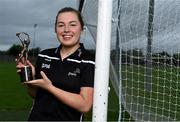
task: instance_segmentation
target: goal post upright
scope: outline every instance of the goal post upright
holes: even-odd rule
[[[146,67],[145,71],[146,73],[145,77],[146,85],[145,83],[145,88],[147,91],[151,91],[152,87],[151,83],[152,85],[152,49],[153,33],[153,28],[154,12],[154,0],[149,0],[149,5],[148,20],[148,25],[147,40],[147,45],[146,60]]]
[[[111,0],[98,0],[98,15],[97,32],[96,51],[96,55],[95,62],[96,60],[95,67],[94,87],[94,93],[93,108],[93,112],[92,121],[95,122],[103,122],[107,121],[107,117],[108,99],[108,95],[109,75],[109,69],[110,59],[111,31],[112,10],[112,5],[113,1]]]

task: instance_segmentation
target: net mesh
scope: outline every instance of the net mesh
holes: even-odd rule
[[[128,121],[133,121],[131,120],[140,121],[180,121],[180,82],[179,84],[180,76],[180,40],[179,42],[180,34],[180,0],[113,0],[113,7],[112,30],[111,50],[110,79],[111,83],[110,86],[114,91],[115,96],[119,99],[119,104],[112,105],[116,98],[109,96],[109,102],[113,98],[113,102],[109,104],[109,113],[113,113],[113,111],[118,111],[119,116],[119,120]],[[97,16],[98,0],[86,0],[83,9],[82,13],[84,17],[86,25],[94,39],[96,39]]]

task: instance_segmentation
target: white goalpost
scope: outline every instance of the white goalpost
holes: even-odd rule
[[[93,122],[106,122],[107,120],[107,114],[108,100],[108,96],[109,76],[109,71],[110,55],[111,35],[111,28],[112,8],[112,0],[99,0],[98,3],[98,18],[97,33],[96,50],[95,69],[94,88],[94,93],[93,112]]]
[[[106,0],[85,0],[83,7],[82,12],[86,25],[96,44],[96,57],[102,60],[96,61],[95,92],[96,92],[94,97],[95,101],[93,107],[93,121],[104,121],[108,120],[119,121],[180,121],[180,65],[180,0],[107,0],[109,2],[113,2],[112,6],[111,29],[102,29],[99,31],[98,26],[110,27],[109,24],[104,24],[103,22],[110,13],[110,3],[109,3],[107,11],[99,8]],[[97,12],[103,10],[105,13],[100,14],[102,18],[97,20],[98,16]],[[108,85],[110,87],[109,96],[107,89]],[[110,62],[108,63],[109,59],[108,54],[110,50]],[[110,73],[108,74],[101,75],[103,72]],[[110,39],[112,42],[105,42]],[[108,81],[108,75],[111,77]],[[111,34],[111,38],[107,37]],[[107,32],[103,37],[102,35]]]

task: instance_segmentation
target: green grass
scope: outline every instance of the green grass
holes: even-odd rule
[[[0,113],[0,121],[26,121],[28,117],[29,111],[27,110],[21,110],[23,111],[19,110],[1,110]]]
[[[16,64],[13,62],[0,62],[0,121],[3,120],[26,120],[32,103],[32,99],[28,96],[25,88],[22,83],[21,83],[18,75],[16,72],[16,67],[15,69]]]
[[[176,67],[171,67],[165,66],[155,67],[155,65],[152,69],[152,83],[151,90],[149,91],[145,89],[145,75],[146,75],[144,71],[145,70],[143,66],[139,66],[135,65],[132,66],[124,65],[122,69],[123,69],[122,77],[123,81],[122,83],[124,88],[126,88],[126,103],[132,103],[136,105],[139,104],[139,105],[143,105],[143,109],[145,113],[147,112],[153,113],[157,115],[163,115],[172,119],[178,120],[179,122],[180,118],[180,105],[179,107],[180,99],[180,84],[179,82],[180,78],[179,71],[180,73],[180,68]],[[138,106],[133,106],[136,107]],[[135,109],[137,108],[132,108]]]

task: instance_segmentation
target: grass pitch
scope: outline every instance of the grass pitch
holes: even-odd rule
[[[22,83],[21,83],[18,75],[16,72],[16,67],[15,69],[16,64],[13,62],[0,62],[0,121],[5,120],[27,120],[27,118],[30,108],[31,108],[32,100],[28,95],[25,88]]]

